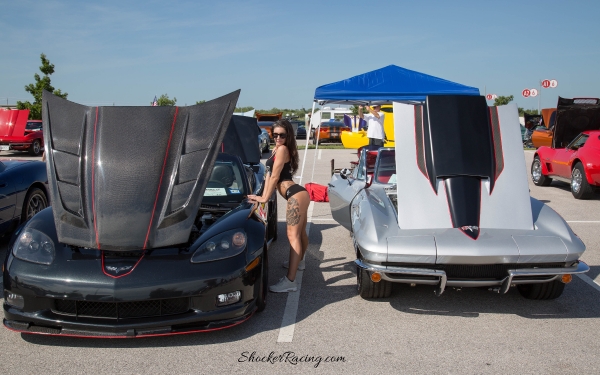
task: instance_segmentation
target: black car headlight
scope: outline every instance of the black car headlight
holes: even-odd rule
[[[219,260],[235,256],[241,253],[245,249],[246,241],[246,235],[244,231],[239,229],[234,229],[215,236],[204,242],[197,251],[196,250],[191,259],[191,263],[198,263]]]
[[[34,263],[48,265],[52,263],[55,257],[55,246],[53,241],[45,234],[35,229],[27,228],[20,234],[13,247],[13,255],[17,258],[26,261]]]

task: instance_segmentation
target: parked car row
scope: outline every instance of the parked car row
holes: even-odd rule
[[[28,120],[29,110],[2,110],[0,112],[0,151],[8,151],[12,150],[21,151],[27,151],[33,156],[38,156],[42,154],[44,145],[44,140],[41,120]]]
[[[600,99],[592,98],[581,99],[583,98],[568,99],[559,97],[556,113],[556,120],[552,131],[548,130],[552,141],[550,146],[542,146],[537,149],[531,167],[531,178],[536,186],[549,186],[554,179],[569,183],[573,196],[577,199],[590,199],[594,194],[594,190],[600,187]]]

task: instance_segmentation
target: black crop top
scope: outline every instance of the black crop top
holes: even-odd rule
[[[283,181],[284,181],[288,180],[293,181],[292,177],[291,168],[291,162],[287,162],[283,164],[283,168],[280,174],[280,177],[277,183],[278,184]],[[273,154],[266,162],[267,171],[269,174],[272,170],[275,159],[275,154]]]

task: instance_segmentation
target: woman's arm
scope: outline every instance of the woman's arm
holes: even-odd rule
[[[289,152],[286,146],[283,145],[278,147],[277,151],[276,151],[274,163],[270,175],[266,176],[265,187],[261,196],[252,195],[248,195],[248,199],[262,203],[267,202],[269,198],[275,190],[278,181],[280,177],[280,174],[287,159],[289,159]]]

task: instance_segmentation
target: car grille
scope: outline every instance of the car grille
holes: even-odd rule
[[[118,319],[150,317],[173,315],[187,312],[190,308],[190,298],[174,298],[172,299],[166,299],[142,301],[124,302],[104,302],[82,301],[55,299],[55,308],[52,310],[56,313],[82,317]]]
[[[503,279],[508,275],[507,271],[510,270],[532,268],[560,268],[565,267],[565,263],[529,264],[503,264],[481,265],[465,265],[443,264],[420,264],[392,263],[382,263],[382,265],[387,266],[410,268],[421,268],[440,270],[445,271],[448,279]]]

